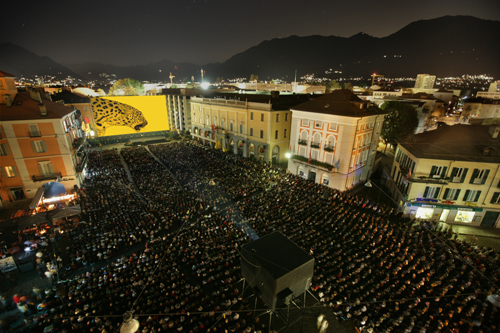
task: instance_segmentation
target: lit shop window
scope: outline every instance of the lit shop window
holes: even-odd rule
[[[458,211],[456,216],[454,220],[455,222],[470,223],[472,222],[475,214],[475,212],[467,211]]]
[[[434,210],[433,208],[425,208],[419,207],[416,214],[416,218],[423,219],[431,219],[433,214]]]

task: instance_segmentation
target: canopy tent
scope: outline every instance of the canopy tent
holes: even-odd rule
[[[49,222],[49,220],[47,220],[47,214],[48,213],[44,212],[43,213],[39,213],[34,215],[30,215],[21,217],[18,222],[18,227],[23,228],[30,226]]]
[[[66,217],[73,216],[77,215],[81,213],[81,208],[79,204],[77,205],[70,206],[55,210],[49,212],[50,218],[53,221],[59,219],[65,218]]]
[[[45,189],[44,185],[43,187],[39,187],[37,191],[30,204],[29,208],[32,209],[36,208],[38,205],[44,193]]]
[[[46,189],[45,190],[43,194],[44,198],[49,198],[61,196],[66,194],[66,190],[63,184],[56,182],[49,182],[45,184],[42,186]]]

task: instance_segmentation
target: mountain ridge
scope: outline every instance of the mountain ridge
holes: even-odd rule
[[[387,77],[414,77],[419,73],[428,73],[439,76],[459,76],[465,74],[488,74],[498,78],[500,74],[500,66],[497,61],[500,57],[500,46],[493,31],[500,31],[500,21],[485,20],[470,16],[444,16],[439,18],[415,21],[385,37],[376,37],[360,32],[349,37],[315,35],[307,36],[294,35],[283,38],[273,38],[262,42],[234,55],[222,63],[211,63],[201,66],[189,63],[175,63],[169,60],[164,60],[154,63],[125,67],[88,62],[83,64],[67,64],[66,68],[88,79],[98,79],[98,73],[116,74],[117,78],[129,77],[144,81],[169,81],[170,71],[175,77],[175,82],[201,80],[200,71],[202,67],[205,72],[204,77],[206,81],[215,81],[216,77],[227,78],[248,77],[252,74],[258,75],[260,79],[282,79],[291,82],[296,69],[299,77],[307,74],[334,79],[341,77],[369,77],[372,72],[382,73]],[[19,73],[21,70],[13,65],[6,63],[0,53],[0,68],[8,71],[3,65],[9,66]]]

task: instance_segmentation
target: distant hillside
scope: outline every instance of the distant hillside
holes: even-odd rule
[[[22,76],[27,77],[50,75],[59,78],[65,78],[69,76],[78,79],[85,79],[83,77],[62,65],[45,56],[42,57],[19,46],[11,43],[0,44],[0,69],[5,71],[18,77]]]
[[[235,55],[223,63],[214,63],[200,66],[188,63],[176,63],[166,60],[154,64],[126,67],[89,63],[67,66],[80,75],[88,79],[99,79],[99,73],[115,74],[117,78],[129,77],[140,80],[157,81],[169,81],[170,71],[175,76],[174,82],[189,81],[193,76],[196,81],[200,81],[200,71],[201,67],[205,70],[205,80],[214,81],[216,77],[229,78],[244,77],[249,78],[251,74],[256,74],[262,80],[282,78],[289,82],[292,81],[296,70],[299,77],[305,74],[314,74],[318,77],[368,77],[374,72],[390,77],[415,77],[420,73],[427,73],[439,76],[459,76],[465,74],[488,74],[498,79],[500,75],[500,45],[496,31],[500,31],[500,21],[484,20],[468,16],[446,16],[439,18],[414,22],[389,36],[378,38],[362,33],[347,38],[332,36],[312,36],[302,37],[294,36],[265,41],[245,51]],[[2,44],[0,56],[0,68],[17,76],[21,74],[25,76],[72,72],[67,68],[54,62],[46,57],[39,57],[32,53],[12,44]]]
[[[377,38],[361,33],[348,38],[329,36],[290,37],[265,41],[254,47],[234,56],[225,62],[213,68],[214,76],[248,77],[252,74],[257,74],[261,79],[282,77],[288,75],[289,82],[296,68],[299,75],[310,73],[325,77],[325,70],[342,71],[341,77],[352,76],[361,76],[368,77],[375,72],[390,77],[406,76],[413,77],[420,73],[429,73],[441,76],[458,76],[464,74],[489,74],[497,78],[500,76],[500,47],[497,34],[493,31],[500,31],[500,22],[480,19],[468,16],[447,16],[435,19],[418,21],[412,23],[390,36]]]

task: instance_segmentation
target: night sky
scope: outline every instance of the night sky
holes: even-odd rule
[[[349,37],[361,31],[378,38],[390,35],[413,21],[451,15],[469,15],[484,19],[500,20],[500,0],[430,0],[378,1],[296,0],[284,1],[262,0],[143,0],[139,1],[117,0],[82,1],[66,0],[37,1],[1,0],[0,5],[2,15],[0,22],[0,43],[11,42],[42,56],[47,56],[63,64],[74,64],[90,61],[118,65],[130,65],[145,64],[166,59],[176,62],[191,62],[197,64],[225,61],[232,56],[266,40],[294,35],[302,36],[317,35]]]

